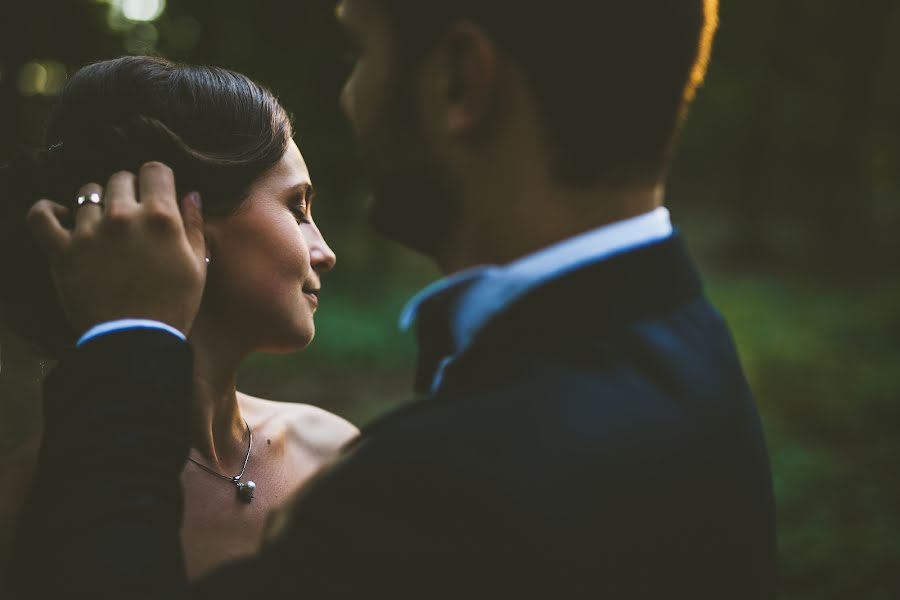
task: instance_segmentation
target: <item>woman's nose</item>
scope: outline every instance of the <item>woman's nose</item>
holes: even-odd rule
[[[318,273],[328,272],[333,269],[336,263],[336,256],[324,239],[320,232],[316,229],[315,235],[314,235],[310,245],[310,262],[312,269]]]

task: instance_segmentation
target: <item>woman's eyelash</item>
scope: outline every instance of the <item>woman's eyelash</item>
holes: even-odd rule
[[[294,203],[289,206],[289,208],[294,215],[298,221],[309,222],[308,213],[308,206],[305,200],[298,203]]]

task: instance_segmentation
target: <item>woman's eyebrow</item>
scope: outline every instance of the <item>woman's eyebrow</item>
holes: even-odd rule
[[[287,193],[289,197],[299,197],[310,200],[316,196],[316,189],[310,182],[305,182],[289,187]]]

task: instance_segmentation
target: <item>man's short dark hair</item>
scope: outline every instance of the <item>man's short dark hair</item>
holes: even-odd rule
[[[560,184],[575,186],[598,184],[615,185],[660,178],[665,173],[679,125],[705,75],[717,22],[718,0],[427,0],[379,0],[387,13],[401,61],[410,61],[423,54],[453,20],[468,20],[484,28],[500,48],[520,64],[534,94],[552,158],[553,175]]]

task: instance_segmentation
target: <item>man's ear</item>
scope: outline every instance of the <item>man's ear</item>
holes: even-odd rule
[[[450,135],[471,135],[481,128],[494,107],[499,89],[500,54],[494,42],[483,29],[474,24],[463,21],[454,24],[445,33],[437,46],[434,66],[437,71],[435,97],[438,110],[436,115],[439,119],[438,127]]]

